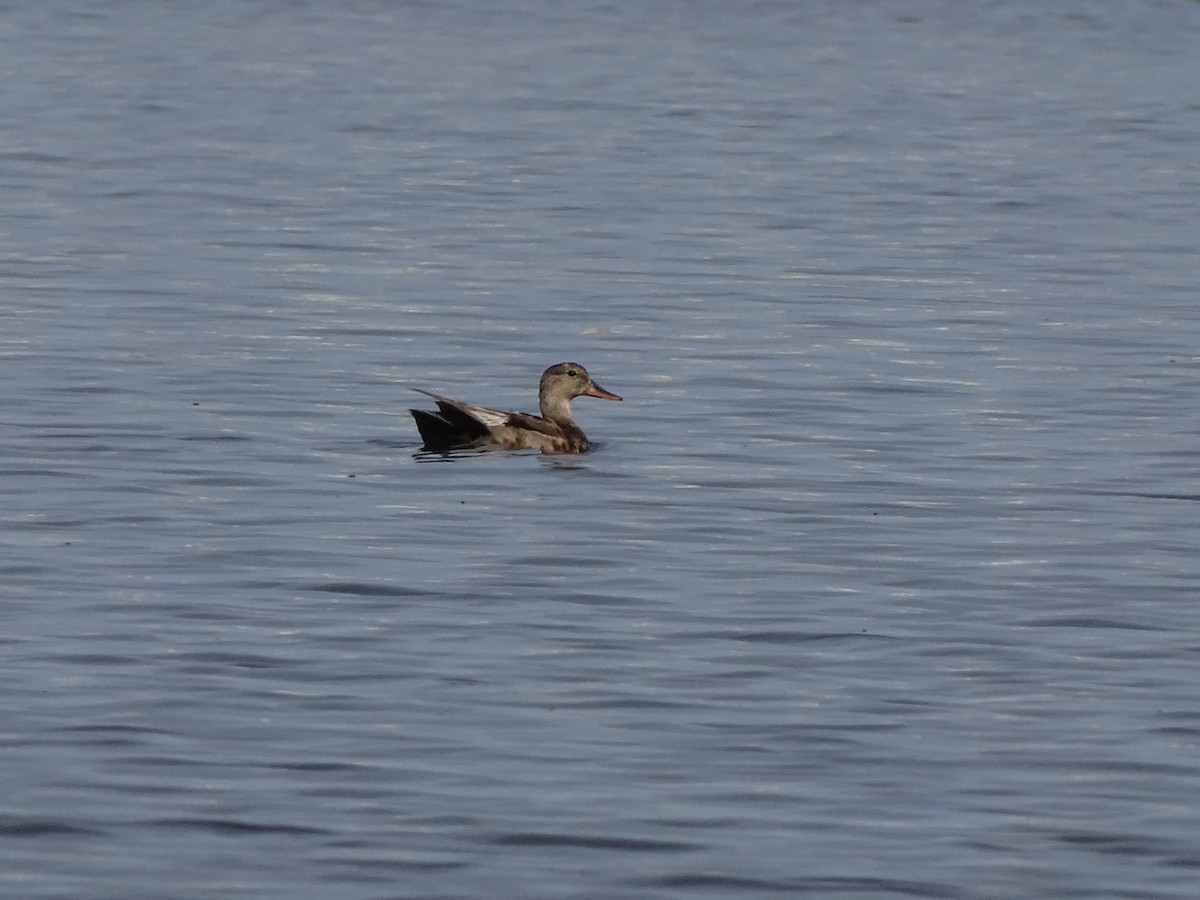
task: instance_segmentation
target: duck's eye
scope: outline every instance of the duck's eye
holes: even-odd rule
[[[577,371],[572,369],[573,370],[568,370],[567,374],[568,374],[569,377],[578,377],[578,373]]]

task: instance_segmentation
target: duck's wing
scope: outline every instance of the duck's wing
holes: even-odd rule
[[[557,436],[562,430],[554,423],[531,413],[508,411],[471,404],[449,398],[419,389],[413,389],[436,400],[441,415],[453,421],[465,416],[488,428],[501,427],[522,428]]]
[[[503,423],[508,418],[508,413],[457,401],[419,389],[413,389],[434,399],[438,407],[437,411],[410,409],[427,449],[439,451],[480,445],[490,439],[492,427]]]
[[[504,411],[462,402],[423,390],[414,388],[418,392],[435,400],[441,414],[452,421],[457,421],[465,417],[485,427],[495,427],[506,423],[511,413]]]
[[[522,412],[507,413],[508,419],[504,424],[509,427],[529,430],[548,435],[558,437],[562,435],[562,428],[555,423],[536,415]]]

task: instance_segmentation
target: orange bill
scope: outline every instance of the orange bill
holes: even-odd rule
[[[609,400],[622,401],[621,397],[605,390],[593,382],[589,388],[584,392],[582,396],[586,396]]]

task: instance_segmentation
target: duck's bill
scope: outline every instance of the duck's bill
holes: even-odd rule
[[[588,390],[584,392],[583,396],[587,396],[602,399],[617,401],[622,401],[621,397],[601,388],[598,384],[592,383]]]

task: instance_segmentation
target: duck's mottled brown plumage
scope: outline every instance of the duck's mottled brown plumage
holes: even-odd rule
[[[537,450],[543,453],[564,454],[585,452],[591,447],[588,439],[573,419],[570,404],[575,397],[588,396],[611,400],[622,399],[597,385],[581,365],[567,362],[551,366],[542,374],[539,387],[539,405],[541,416],[494,409],[461,402],[425,391],[418,391],[435,399],[438,411],[410,409],[427,450],[435,452],[491,446],[512,450]]]

